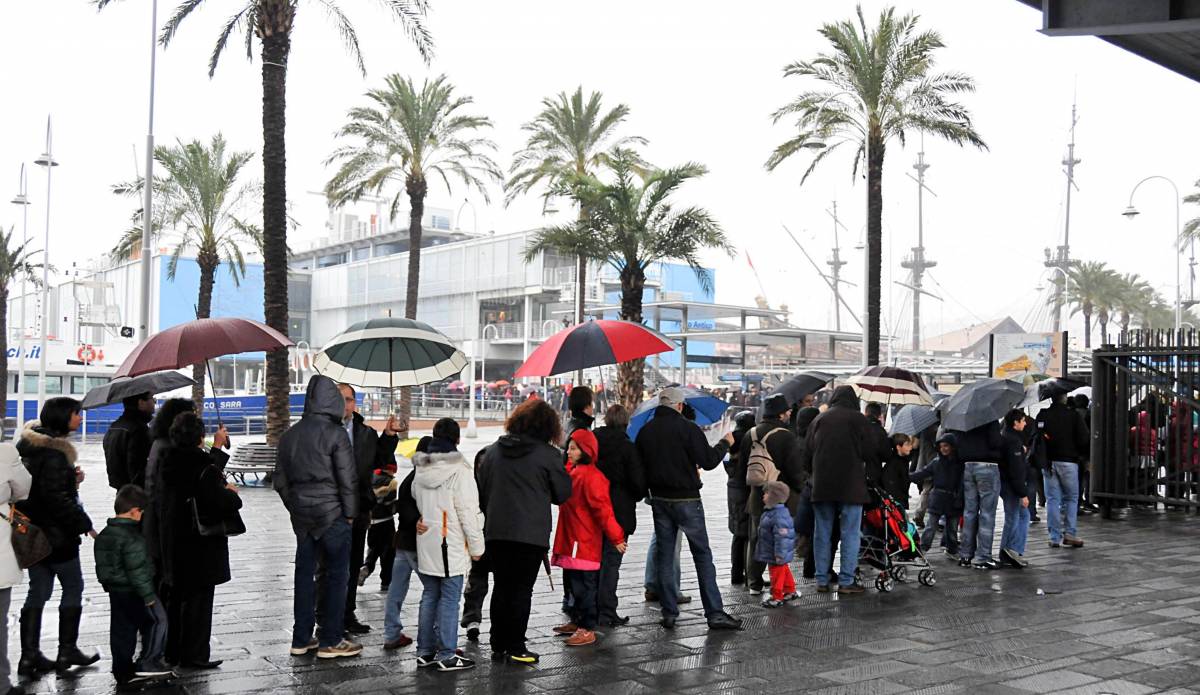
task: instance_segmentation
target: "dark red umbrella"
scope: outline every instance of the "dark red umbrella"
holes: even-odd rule
[[[534,351],[513,377],[549,376],[587,368],[614,364],[674,350],[676,346],[673,340],[641,324],[618,320],[592,320],[570,327],[553,335]]]
[[[219,356],[248,352],[271,351],[295,345],[289,338],[260,322],[242,318],[210,318],[191,321],[159,332],[137,346],[116,371],[115,377],[133,377],[153,372],[177,369],[200,363]]]

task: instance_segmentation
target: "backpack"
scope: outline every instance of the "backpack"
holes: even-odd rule
[[[780,427],[770,431],[760,440],[756,428],[749,433],[751,445],[747,461],[746,484],[752,487],[761,487],[768,483],[778,480],[780,473],[767,447],[768,441],[774,433],[787,429]]]

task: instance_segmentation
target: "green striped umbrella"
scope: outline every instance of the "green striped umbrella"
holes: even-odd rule
[[[437,382],[460,373],[468,364],[467,358],[445,335],[425,323],[410,319],[386,317],[368,320],[354,324],[328,342],[322,351],[315,356],[313,364],[316,371],[335,380],[361,387],[382,387],[415,386]]]

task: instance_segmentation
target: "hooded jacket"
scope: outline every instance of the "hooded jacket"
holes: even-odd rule
[[[934,489],[961,496],[964,466],[957,453],[957,435],[948,432],[935,442],[935,451],[942,442],[950,444],[952,448],[951,456],[943,456],[939,453],[932,459],[928,465],[910,475],[911,482],[919,482],[930,478]]]
[[[0,512],[8,517],[11,506],[29,496],[32,480],[30,473],[22,463],[16,447],[8,443],[0,443]],[[12,529],[10,523],[0,523],[0,589],[6,589],[21,583],[25,572],[19,567],[11,541]]]
[[[646,496],[645,472],[636,448],[624,429],[604,426],[595,429],[593,433],[598,443],[598,459],[596,466],[609,482],[609,494],[614,514],[626,537],[635,533],[637,520],[636,503]]]
[[[869,502],[866,480],[866,467],[879,465],[875,443],[866,418],[858,409],[859,400],[852,387],[845,385],[837,388],[832,395],[829,409],[815,418],[809,427],[803,452],[803,469],[810,475],[813,502],[838,502],[848,504],[865,504]]]
[[[126,407],[122,415],[111,424],[103,439],[103,450],[105,458],[109,486],[118,491],[123,485],[130,483],[145,487],[146,470],[152,441],[148,424],[153,418],[152,414],[142,412],[136,406],[132,408]]]
[[[485,537],[488,542],[499,541],[519,542],[546,549],[550,546],[551,520],[550,506],[562,504],[572,495],[572,484],[559,449],[524,435],[505,434],[490,448],[477,472],[481,505],[485,515]]]
[[[651,497],[667,500],[692,500],[700,498],[701,485],[699,470],[711,470],[717,467],[729,451],[729,446],[723,439],[711,448],[701,429],[673,408],[658,405],[653,416],[638,433],[635,444],[645,468],[648,491]]]
[[[34,420],[27,423],[16,446],[31,476],[31,485],[28,498],[18,503],[17,508],[45,533],[52,549],[47,562],[65,562],[78,557],[80,536],[93,529],[93,524],[80,503],[74,466],[77,460],[76,450],[66,438],[53,436],[41,427],[39,421]]]
[[[792,515],[784,504],[777,504],[765,510],[760,518],[754,556],[756,562],[771,565],[784,565],[789,563],[795,553],[797,536]]]
[[[452,450],[439,453],[416,452],[413,457],[414,477],[412,484],[412,495],[429,530],[417,536],[418,572],[437,577],[461,576],[469,572],[472,556],[482,556],[485,550],[484,523],[471,465],[460,452]]]
[[[571,497],[560,505],[557,529],[553,549],[552,564],[565,569],[591,571],[599,570],[604,539],[615,545],[625,540],[625,532],[614,516],[609,491],[609,481],[595,464],[599,458],[595,436],[586,430],[577,430],[571,437],[587,457],[588,462],[568,464],[572,487]]]
[[[335,382],[327,377],[315,374],[308,384],[303,415],[300,421],[283,434],[279,442],[272,484],[290,513],[293,529],[298,534],[307,533],[318,538],[336,521],[354,518],[358,513],[358,480],[350,441],[342,425],[342,418],[345,411],[343,398]]]

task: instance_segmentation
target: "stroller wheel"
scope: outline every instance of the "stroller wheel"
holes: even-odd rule
[[[907,567],[901,565],[897,565],[890,568],[889,572],[892,578],[897,582],[904,583],[908,578]]]
[[[864,584],[864,576],[861,567],[855,568],[855,574],[854,578],[856,584]]]
[[[881,573],[877,578],[875,584],[876,588],[879,592],[886,593],[891,591],[894,587],[894,580],[886,573]]]
[[[930,569],[926,569],[919,572],[918,579],[919,583],[930,588],[936,584],[936,578],[934,570]]]

